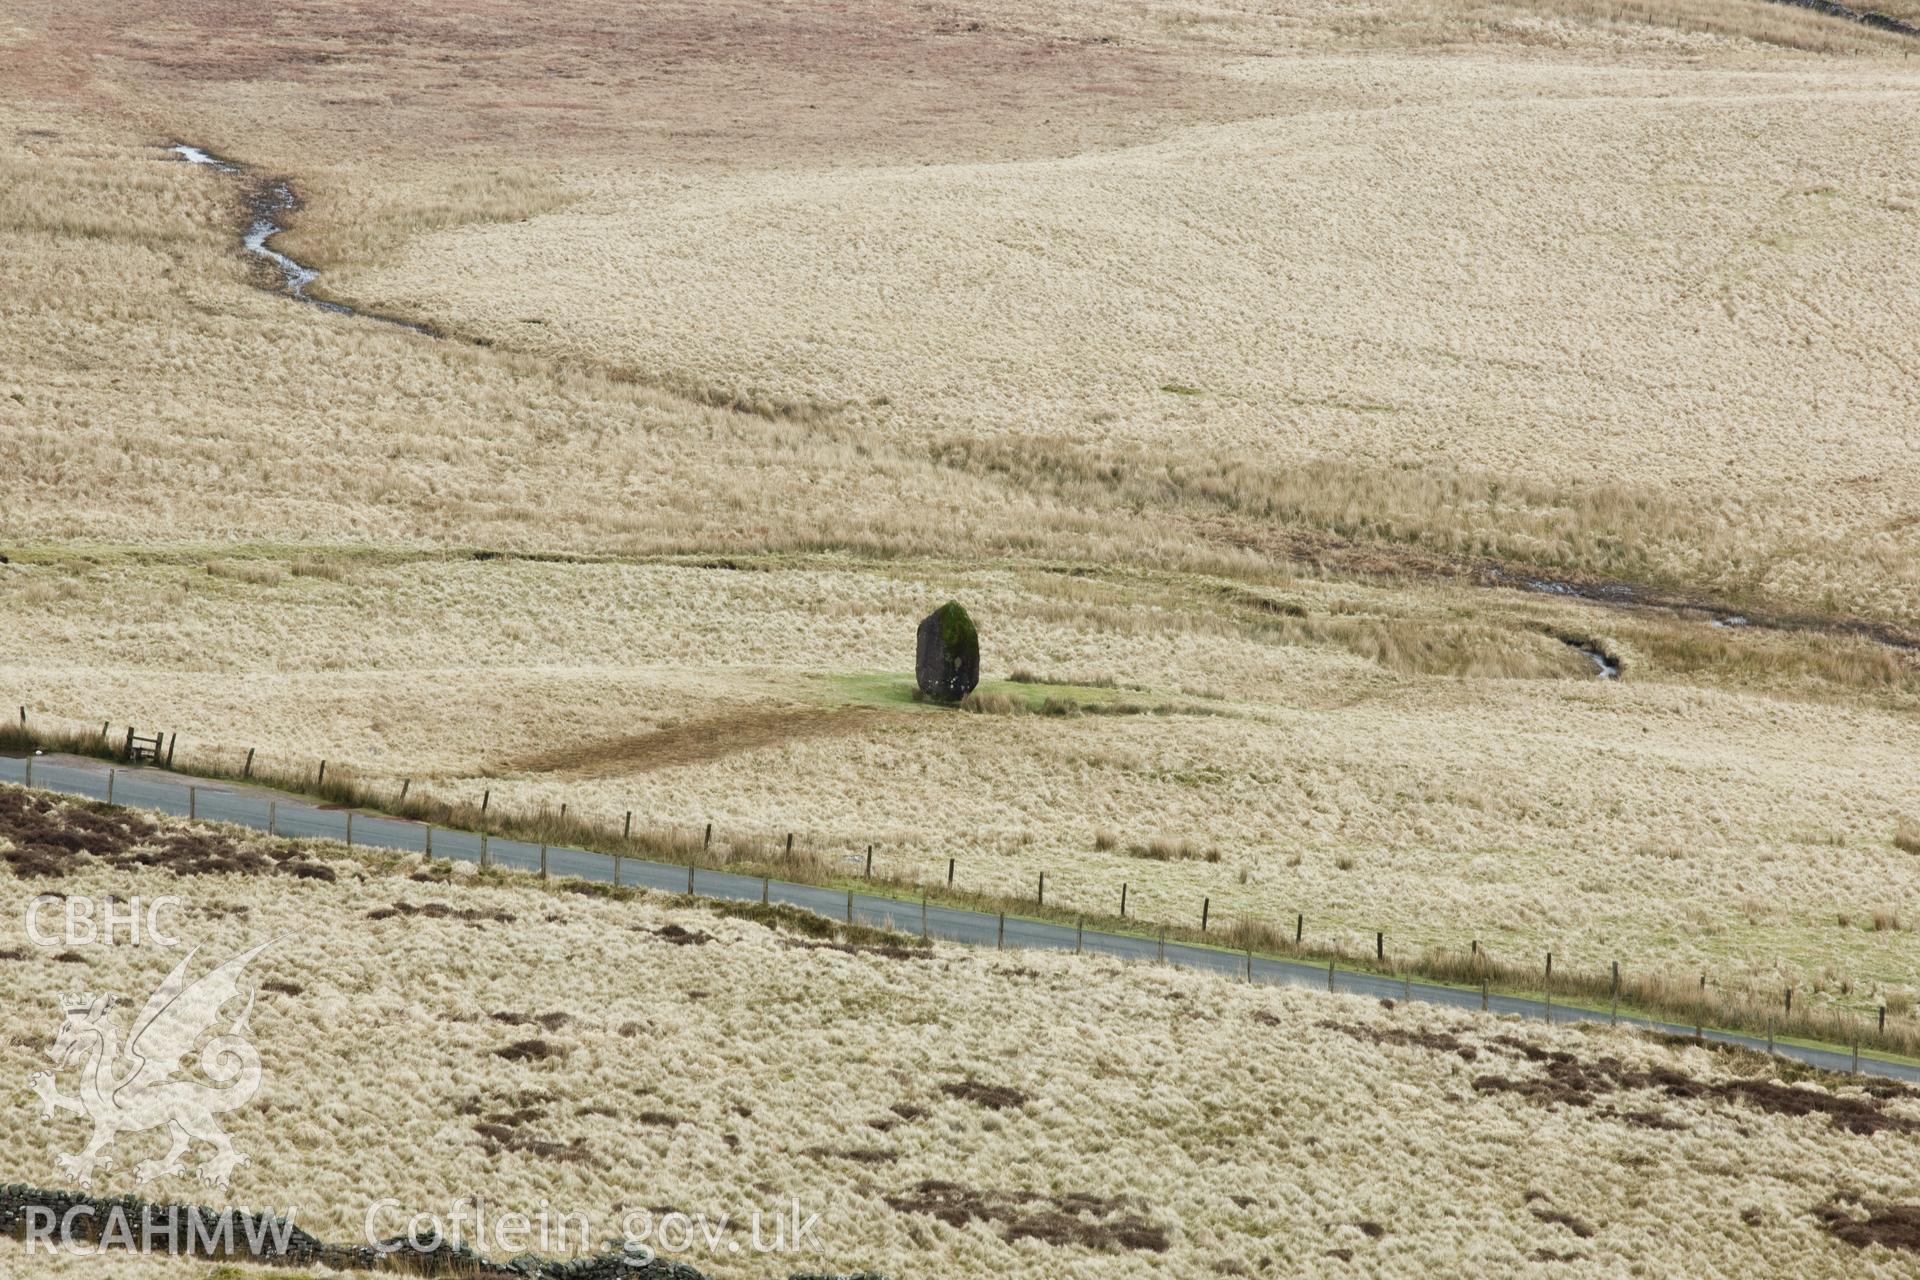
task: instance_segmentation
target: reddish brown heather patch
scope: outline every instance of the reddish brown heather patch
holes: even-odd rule
[[[805,1150],[803,1154],[811,1157],[844,1160],[856,1163],[872,1165],[890,1163],[898,1159],[899,1152],[878,1148],[833,1148],[816,1145]]]
[[[1887,1111],[1884,1097],[1834,1093],[1819,1087],[1801,1087],[1770,1079],[1736,1079],[1709,1083],[1664,1066],[1645,1071],[1629,1069],[1611,1054],[1586,1063],[1563,1051],[1544,1051],[1516,1039],[1502,1037],[1525,1058],[1546,1064],[1542,1075],[1520,1078],[1489,1074],[1476,1077],[1472,1087],[1481,1093],[1513,1092],[1545,1104],[1591,1107],[1598,1096],[1618,1091],[1657,1090],[1672,1098],[1743,1104],[1769,1113],[1793,1116],[1825,1115],[1833,1126],[1855,1134],[1920,1132],[1920,1120]],[[1678,1126],[1667,1117],[1651,1112],[1618,1113],[1603,1111],[1644,1127],[1669,1128]]]
[[[58,877],[79,866],[87,854],[113,861],[127,854],[136,844],[153,836],[155,824],[135,813],[61,803],[24,790],[0,790],[0,839],[11,845],[1,855],[17,877]]]
[[[515,924],[516,917],[504,911],[472,908],[455,908],[445,903],[433,902],[418,905],[404,902],[396,902],[390,906],[378,908],[368,912],[367,919],[382,920],[397,917],[421,917],[433,919],[453,919],[478,926],[487,923]]]
[[[488,1157],[509,1152],[560,1163],[585,1163],[591,1157],[581,1138],[564,1143],[530,1131],[527,1127],[544,1116],[554,1097],[536,1090],[503,1096],[495,1110],[485,1113],[473,1126]],[[484,1099],[474,1096],[464,1100],[457,1109],[462,1115],[480,1115],[488,1107]]]
[[[156,0],[17,0],[7,16],[20,30],[8,62],[42,96],[56,94],[97,107],[96,76],[128,86],[124,98],[172,119],[196,119],[232,106],[237,85],[272,84],[288,103],[274,123],[291,131],[285,151],[342,160],[340,135],[378,130],[384,151],[413,161],[484,149],[649,156],[658,164],[817,164],[836,157],[905,162],[1032,157],[1140,142],[1181,121],[1252,113],[1258,86],[1190,72],[1173,42],[1203,43],[1170,27],[1151,44],[1115,39],[1111,25],[1068,9],[1037,9],[1024,21],[971,21],[943,9],[860,0],[769,6],[746,0],[673,0],[636,6],[553,0],[535,7],[427,0],[401,5],[264,6],[233,0],[162,3]],[[376,66],[388,91],[365,103],[368,68]]]
[[[1823,1228],[1838,1239],[1860,1248],[1875,1244],[1891,1249],[1920,1253],[1920,1204],[1905,1204],[1881,1201],[1855,1201],[1837,1196],[1812,1212]]]
[[[637,1117],[640,1123],[652,1126],[672,1128],[684,1123],[683,1119],[675,1114],[657,1110],[646,1110],[640,1112]]]
[[[1532,1215],[1540,1222],[1564,1226],[1578,1238],[1589,1239],[1595,1234],[1595,1229],[1584,1221],[1570,1214],[1560,1210],[1535,1204],[1531,1208]]]
[[[996,1111],[1023,1106],[1029,1100],[1029,1096],[1011,1087],[990,1085],[973,1079],[944,1083],[940,1090],[948,1096]]]
[[[898,1212],[930,1215],[957,1228],[975,1220],[995,1224],[1007,1240],[1035,1239],[1053,1245],[1070,1245],[1100,1252],[1124,1250],[1163,1252],[1170,1246],[1166,1230],[1146,1217],[1144,1203],[1133,1197],[1103,1197],[1079,1193],[1050,1196],[1036,1193],[983,1191],[944,1181],[923,1180],[908,1191],[886,1197],[886,1202]]]
[[[650,930],[638,927],[636,931],[648,934],[670,944],[679,946],[702,945],[713,941],[713,936],[705,932],[688,930],[675,923],[670,923],[660,928]]]
[[[298,984],[278,979],[269,979],[261,983],[261,990],[268,992],[293,996],[298,996],[304,993],[304,988]]]
[[[154,867],[182,876],[278,873],[333,882],[337,876],[331,867],[307,861],[292,842],[262,845],[254,841],[244,844],[202,828],[165,831],[149,819],[132,812],[84,802],[66,802],[21,791],[0,791],[0,838],[10,846],[0,855],[17,877],[58,878],[93,861],[114,867]]]
[[[562,1012],[552,1012],[540,1015],[532,1015],[503,1011],[491,1014],[492,1021],[506,1025],[515,1026],[536,1025],[549,1032],[555,1032],[570,1021],[570,1016]]]
[[[5,948],[0,950],[0,961],[22,961],[27,958],[27,954],[24,950],[17,948]]]
[[[487,1155],[491,1157],[506,1151],[560,1163],[586,1163],[591,1157],[581,1138],[564,1143],[534,1135],[505,1125],[484,1121],[473,1126]]]
[[[511,1061],[544,1061],[557,1056],[564,1056],[565,1050],[556,1047],[544,1039],[535,1038],[518,1041],[493,1051],[493,1055]]]
[[[1433,1051],[1456,1053],[1463,1061],[1474,1061],[1478,1056],[1478,1048],[1450,1033],[1422,1031],[1395,1027],[1379,1027],[1325,1020],[1315,1023],[1318,1027],[1337,1031],[1354,1039],[1369,1043],[1419,1047]]]

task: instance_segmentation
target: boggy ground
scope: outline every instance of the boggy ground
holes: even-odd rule
[[[501,877],[375,861],[164,820],[118,842],[100,831],[129,820],[5,790],[0,847],[82,845],[22,878],[1,871],[0,967],[17,996],[0,1015],[0,1075],[17,1082],[44,1068],[62,994],[85,989],[137,1003],[184,954],[155,946],[36,948],[17,924],[30,894],[180,895],[169,925],[206,965],[274,936],[248,978],[262,989],[250,1020],[267,1081],[256,1101],[227,1118],[236,1146],[253,1158],[235,1173],[231,1201],[296,1209],[300,1225],[327,1240],[359,1240],[368,1205],[385,1197],[434,1213],[475,1194],[501,1212],[550,1204],[603,1221],[623,1205],[719,1214],[796,1199],[820,1216],[819,1251],[776,1271],[870,1267],[896,1277],[1216,1274],[1421,1274],[1471,1256],[1489,1270],[1892,1275],[1911,1264],[1916,1197],[1905,1154],[1920,1103],[1902,1086],[1781,1076],[1784,1066],[1595,1029],[1566,1030],[1062,956],[840,943],[789,915],[750,920],[652,897],[615,900]],[[80,1121],[7,1126],[0,1158],[22,1180],[57,1183],[50,1152],[78,1144]],[[0,1274],[201,1276],[206,1264],[28,1258],[0,1243]],[[186,1177],[135,1186],[129,1168],[153,1144],[129,1134],[93,1190],[224,1202]],[[125,855],[184,840],[228,848],[240,871]],[[722,1277],[770,1274],[721,1246],[683,1259]],[[333,879],[272,873],[288,863],[328,867]],[[405,1071],[393,1070],[396,1037],[408,1045]]]

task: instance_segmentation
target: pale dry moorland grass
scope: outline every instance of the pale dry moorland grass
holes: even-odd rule
[[[734,568],[367,556],[337,560],[336,575],[274,574],[286,561],[257,556],[248,572],[207,573],[198,557],[103,554],[0,569],[0,596],[18,623],[0,658],[0,686],[42,726],[139,725],[179,731],[181,766],[238,770],[249,747],[265,768],[311,774],[319,762],[391,796],[407,778],[418,794],[582,820],[699,833],[708,821],[750,857],[789,832],[831,872],[854,870],[872,843],[883,875],[938,884],[955,857],[960,889],[1030,899],[1042,871],[1056,910],[1113,913],[1124,882],[1134,920],[1192,926],[1207,898],[1215,921],[1287,926],[1304,911],[1310,942],[1362,948],[1384,929],[1396,957],[1480,945],[1511,964],[1554,951],[1563,970],[1709,975],[1716,991],[1808,998],[1863,1009],[1911,986],[1919,954],[1910,929],[1872,929],[1876,911],[1912,921],[1920,870],[1896,838],[1920,804],[1910,667],[1870,641],[1744,629],[1521,593],[1373,587],[1300,578],[1263,587],[1182,575],[753,561]],[[987,688],[999,704],[1085,703],[1087,715],[965,715],[909,701],[913,625],[947,595],[968,599],[988,641]],[[1623,681],[1600,681],[1569,637],[1602,647],[1626,666]],[[1133,857],[1159,840],[1192,847],[1192,859]],[[120,621],[93,621],[108,601],[129,610]]]
[[[211,962],[277,935],[250,975],[265,986],[251,1017],[267,1081],[257,1102],[227,1118],[237,1146],[252,1155],[229,1191],[233,1202],[295,1208],[301,1225],[328,1240],[357,1241],[375,1200],[440,1213],[476,1194],[499,1211],[552,1205],[607,1224],[636,1204],[716,1214],[794,1198],[823,1217],[805,1266],[877,1267],[893,1277],[1224,1274],[1424,1275],[1462,1260],[1512,1274],[1553,1257],[1572,1273],[1893,1275],[1910,1266],[1887,1207],[1914,1198],[1906,1147],[1920,1110],[1910,1092],[1776,1079],[1777,1068],[1599,1030],[1569,1030],[1045,954],[989,955],[937,946],[928,957],[846,948],[659,899],[611,901],[515,881],[347,859],[340,848],[306,847],[287,866],[329,859],[335,881],[278,874],[175,875],[180,848],[285,857],[279,844],[167,823],[55,859],[60,877],[0,880],[10,899],[0,962],[16,995],[0,1015],[0,1073],[17,1082],[42,1066],[63,996],[79,988],[138,1001],[181,957],[161,947],[84,947],[64,961],[20,932],[21,907],[34,892],[185,896],[174,926]],[[51,1154],[81,1140],[78,1124],[8,1126],[3,1154],[9,1170],[54,1184]],[[6,1245],[0,1260],[6,1275],[194,1275],[205,1267],[69,1260],[54,1270]],[[186,1179],[134,1185],[130,1162],[153,1153],[131,1136],[94,1190],[223,1201]],[[61,814],[25,814],[13,788],[1,858],[27,850]],[[688,1259],[721,1278],[769,1272],[724,1252]],[[394,1071],[395,1039],[407,1042],[406,1070]]]
[[[1309,918],[1314,940],[1493,951],[1597,973],[1608,962],[1904,1017],[1916,971],[1914,658],[1850,635],[1764,630],[1468,588],[1456,574],[1495,559],[1558,577],[1624,577],[1762,613],[1920,620],[1915,274],[1920,77],[1898,39],[1758,0],[1418,4],[811,5],[259,6],[25,1],[0,25],[1,685],[40,722],[164,724],[225,768],[246,750],[449,797],[722,830],[725,847],[791,832],[839,869],[872,841],[889,873],[1024,895],[1044,869],[1054,905],[1181,921]],[[507,1078],[552,1091],[535,1135],[591,1141],[598,1173],[507,1158],[487,1176],[512,1195],[561,1184],[603,1206],[655,1182],[690,1200],[763,1182],[816,1192],[844,1214],[846,1262],[1057,1275],[1054,1247],[883,1207],[925,1177],[986,1190],[1144,1194],[1176,1232],[1168,1256],[1075,1259],[1141,1275],[1288,1260],[1407,1275],[1461,1255],[1517,1266],[1569,1251],[1593,1271],[1899,1268],[1816,1229],[1828,1198],[1913,1199],[1887,1141],[1683,1100],[1683,1131],[1471,1087],[1512,1049],[1421,1015],[1352,1011],[1357,1027],[1473,1035],[1482,1064],[1317,1027],[1329,1004],[1051,960],[899,962],[786,949],[744,924],[700,922],[719,942],[677,949],[624,930],[660,911],[479,889],[525,928],[366,920],[367,910],[437,888],[378,879],[330,887],[263,881],[222,895],[253,914],[200,921],[214,942],[300,920],[317,1016],[267,1010],[297,1101],[354,1100],[297,1123],[280,1183],[333,1211],[366,1174],[418,1198],[468,1180],[478,1135],[448,1109]],[[989,636],[989,698],[1141,704],[1143,714],[942,714],[904,700],[912,623],[948,595],[967,600]],[[235,244],[249,181],[285,176],[303,196],[283,245],[324,268],[320,291],[433,323],[444,341],[274,297]],[[939,1099],[890,1162],[835,1164],[835,1124],[967,1070],[1034,1095],[1016,1117]],[[503,1068],[494,1013],[568,1015],[564,1062]],[[149,957],[54,963],[31,953],[18,984],[33,1000],[76,978],[132,989]],[[695,1122],[638,1138],[576,1108],[645,1087]],[[385,1081],[378,1046],[418,1027],[420,1073]],[[252,167],[226,177],[169,156],[186,139]],[[9,1002],[9,1069],[43,1025]],[[1622,658],[1627,678],[1603,685],[1570,641]],[[765,1116],[724,1117],[736,1092],[771,1095]],[[518,974],[535,962],[557,974],[550,1006]],[[617,1034],[644,1018],[665,1048]]]

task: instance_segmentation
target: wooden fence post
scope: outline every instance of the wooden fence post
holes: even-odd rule
[[[429,822],[425,827],[425,856],[430,862],[433,856],[432,849],[433,825]]]
[[[1302,944],[1304,928],[1304,913],[1297,913],[1296,920],[1296,928],[1295,945],[1297,949]]]
[[[1328,963],[1328,991],[1330,994],[1335,992],[1335,966],[1334,961],[1330,959]]]
[[[710,848],[712,840],[713,828],[713,823],[707,822],[705,830],[705,834],[703,840],[703,849]]]
[[[197,819],[197,786],[189,786],[189,820]],[[349,847],[351,844],[351,813],[348,817]]]
[[[135,735],[134,727],[129,725],[127,731],[126,739],[123,751],[123,758],[132,761],[133,740]]]
[[[346,845],[351,850],[353,843],[353,813],[350,809],[346,814]]]
[[[625,820],[623,828],[623,840],[631,839],[632,810],[625,811]]]
[[[865,878],[871,880],[872,876],[873,858],[873,847],[870,843],[867,848],[865,871]]]
[[[1210,909],[1210,896],[1203,898],[1202,929],[1203,933],[1207,932]]]
[[[405,805],[410,789],[411,778],[404,778],[398,801],[400,805]]]
[[[615,888],[622,887],[622,855],[617,852],[613,855],[614,876],[613,883]]]
[[[1077,922],[1076,927],[1076,940],[1075,955],[1082,954],[1083,950],[1084,932],[1084,918],[1080,918]]]
[[[1165,962],[1165,951],[1167,935],[1167,928],[1163,925],[1159,935],[1158,946],[1158,960],[1161,964]]]
[[[1545,971],[1545,978],[1550,981],[1552,974],[1552,966],[1553,960],[1552,951],[1546,952]]]
[[[1886,1016],[1887,1010],[1884,1003],[1878,1008],[1878,1034],[1884,1040],[1885,1032]]]
[[[540,874],[543,881],[549,879],[549,856],[547,843],[543,842],[540,847]]]
[[[1125,919],[1126,915],[1128,891],[1128,884],[1123,882],[1119,914],[1121,919]]]
[[[166,755],[166,767],[170,769],[173,767],[175,748],[177,745],[177,731],[173,731],[169,736]]]
[[[1489,1002],[1488,981],[1483,978],[1481,989],[1481,1011],[1486,1012],[1489,1008]]]
[[[1245,979],[1250,985],[1253,980],[1253,959],[1251,946],[1249,945],[1246,950],[1245,961]]]
[[[928,904],[927,895],[923,893],[921,904],[921,934],[923,942],[930,939],[928,920]]]
[[[256,751],[256,748],[249,748],[243,770],[243,779],[250,779]]]
[[[694,896],[695,882],[695,870],[691,862],[687,869],[687,888],[686,893],[690,896]]]
[[[793,833],[789,832],[786,837],[785,850],[785,857],[790,863],[793,853],[794,837]]]
[[[996,949],[1004,949],[1005,923],[1005,915],[1002,911],[998,917]]]
[[[33,766],[33,757],[30,753],[25,760],[25,780],[24,785],[30,789],[33,784],[32,778]]]
[[[1044,896],[1046,875],[1045,871],[1040,871],[1039,876],[1037,899],[1037,905],[1044,907]]]
[[[483,800],[481,810],[483,820],[488,812],[490,805],[490,788],[483,790]]]
[[[848,890],[846,900],[847,904],[846,909],[846,921],[850,926],[853,922],[853,891]]]
[[[1791,1015],[1793,990],[1790,986],[1785,991],[1785,1014],[1789,1019]]]
[[[324,782],[327,765],[327,761],[323,758],[319,764],[317,779],[315,784],[317,789],[324,786]],[[484,801],[482,813],[484,814],[485,810]]]
[[[1376,961],[1384,961],[1384,935],[1383,931],[1376,931]]]
[[[955,867],[956,859],[950,856],[947,871],[947,885],[949,889],[953,888],[955,876]]]
[[[1774,1053],[1774,1044],[1773,1021],[1771,1014],[1766,1017],[1766,1035],[1767,1053],[1770,1058]]]
[[[277,836],[277,800],[269,800],[268,829],[270,836]],[[429,837],[429,848],[430,846],[430,835]]]
[[[114,791],[117,774],[117,768],[110,768],[109,775],[109,780],[107,792],[107,803],[112,804],[114,797]]]
[[[480,866],[484,869],[490,866],[489,833],[483,830],[481,834],[480,859]]]
[[[763,907],[768,906],[770,902],[770,877],[763,876],[763,889],[761,903]]]

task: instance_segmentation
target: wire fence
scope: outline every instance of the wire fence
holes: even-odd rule
[[[1303,909],[1275,919],[1248,912],[1217,913],[1208,894],[1185,921],[1163,908],[1143,918],[1140,891],[1129,880],[1099,893],[1114,909],[1090,907],[1087,885],[1070,901],[1047,871],[1037,872],[1031,899],[966,885],[959,857],[947,858],[943,878],[927,879],[923,861],[897,872],[876,856],[876,845],[824,851],[793,833],[718,833],[713,822],[663,827],[624,811],[617,821],[591,818],[566,804],[512,812],[484,788],[480,801],[444,801],[411,783],[371,784],[334,762],[271,764],[257,750],[193,749],[175,765],[178,734],[40,723],[22,706],[18,724],[0,729],[0,751],[53,750],[123,762],[127,743],[156,743],[147,761],[211,780],[215,785],[156,783],[153,769],[109,767],[92,781],[67,778],[73,794],[252,828],[292,839],[316,839],[635,888],[786,905],[881,928],[983,945],[989,919],[994,919],[993,944],[1086,950],[1128,958],[1165,960],[1171,944],[1190,966],[1252,976],[1271,965],[1274,980],[1302,981],[1307,962],[1325,963],[1337,986],[1342,965],[1375,983],[1385,998],[1417,977],[1462,992],[1444,1002],[1493,1009],[1498,987],[1545,1017],[1597,1016],[1652,1025],[1647,1017],[1622,1018],[1620,1007],[1661,1015],[1667,1028],[1704,1039],[1709,1028],[1739,1031],[1772,1050],[1780,1040],[1797,1039],[1912,1055],[1920,1051],[1920,1024],[1883,1004],[1869,1014],[1808,1001],[1787,986],[1769,1001],[1751,988],[1737,991],[1663,974],[1625,971],[1616,959],[1599,971],[1573,968],[1551,950],[1530,963],[1496,955],[1476,938],[1454,948],[1393,949],[1384,929],[1363,934],[1339,925],[1313,932]],[[317,805],[283,801],[257,788],[273,788],[321,801]]]

